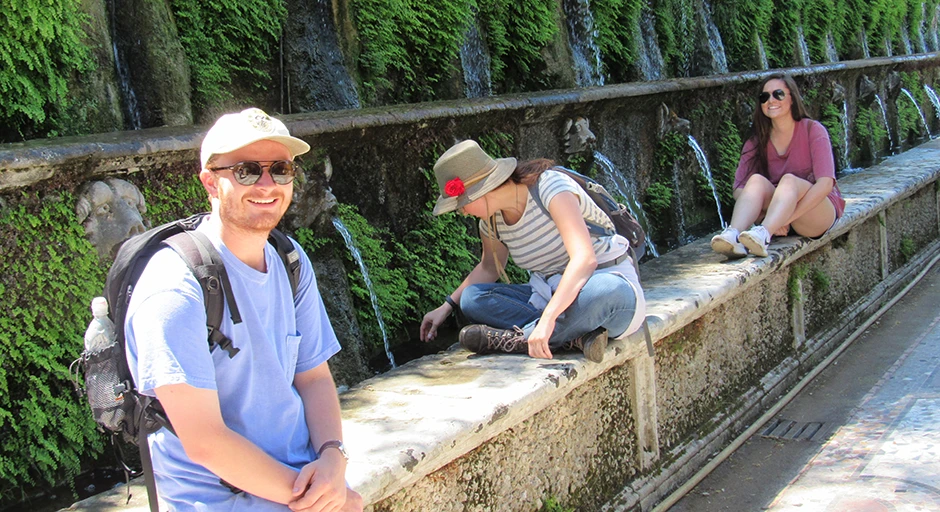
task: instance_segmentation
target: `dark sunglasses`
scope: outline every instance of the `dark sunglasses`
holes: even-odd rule
[[[766,103],[770,98],[772,94],[776,100],[781,101],[786,97],[786,93],[783,89],[778,89],[770,93],[765,91],[759,94],[759,100],[760,104]]]
[[[212,168],[208,170],[215,172],[228,169],[232,170],[235,181],[244,186],[250,186],[256,183],[261,177],[265,168],[267,168],[274,182],[279,185],[286,185],[291,183],[294,179],[298,170],[300,170],[299,164],[288,160],[277,160],[273,161],[263,161],[271,164],[262,166],[262,162],[256,161],[247,161],[239,162],[229,166]]]

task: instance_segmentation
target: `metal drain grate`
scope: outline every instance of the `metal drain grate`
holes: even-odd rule
[[[829,433],[829,429],[826,423],[816,422],[800,422],[782,418],[778,418],[771,421],[765,429],[761,432],[762,437],[775,439],[805,441],[818,441],[826,439]]]

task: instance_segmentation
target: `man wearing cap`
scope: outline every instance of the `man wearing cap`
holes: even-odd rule
[[[226,313],[220,330],[231,338],[238,353],[230,357],[226,350],[210,350],[206,340],[206,312],[201,286],[180,257],[168,248],[155,253],[138,281],[128,309],[126,327],[129,365],[140,392],[159,398],[177,434],[163,429],[149,436],[158,493],[171,510],[282,511],[361,511],[361,497],[345,485],[346,460],[342,440],[339,402],[327,361],[340,347],[326,315],[309,259],[294,241],[301,258],[300,279],[294,294],[282,260],[267,239],[291,203],[294,157],[310,150],[304,141],[290,136],[284,124],[258,109],[222,116],[208,132],[202,144],[200,179],[211,202],[211,215],[198,227],[220,252],[242,320],[236,326]]]

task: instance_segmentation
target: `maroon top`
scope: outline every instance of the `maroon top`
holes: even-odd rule
[[[796,122],[792,139],[784,155],[779,155],[772,143],[768,141],[767,149],[768,161],[768,179],[775,187],[784,174],[792,174],[815,184],[818,177],[831,177],[835,182],[835,167],[829,135],[825,127],[818,122],[808,118]],[[735,176],[734,189],[743,188],[749,178],[757,172],[756,166],[752,166],[752,160],[757,157],[755,138],[751,138],[745,143]],[[835,209],[837,219],[844,213],[845,204],[837,185],[836,183],[828,196]]]

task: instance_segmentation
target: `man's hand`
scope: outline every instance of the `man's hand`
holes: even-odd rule
[[[357,492],[347,488],[346,491],[346,500],[345,504],[341,510],[341,512],[362,512],[363,508],[363,501],[361,496]]]
[[[294,483],[293,494],[295,498],[288,505],[290,509],[296,512],[338,512],[348,510],[344,507],[347,500],[347,490],[344,477],[346,461],[337,450],[329,449],[324,451],[321,458],[304,466]],[[361,496],[360,505],[359,510],[361,510]]]

